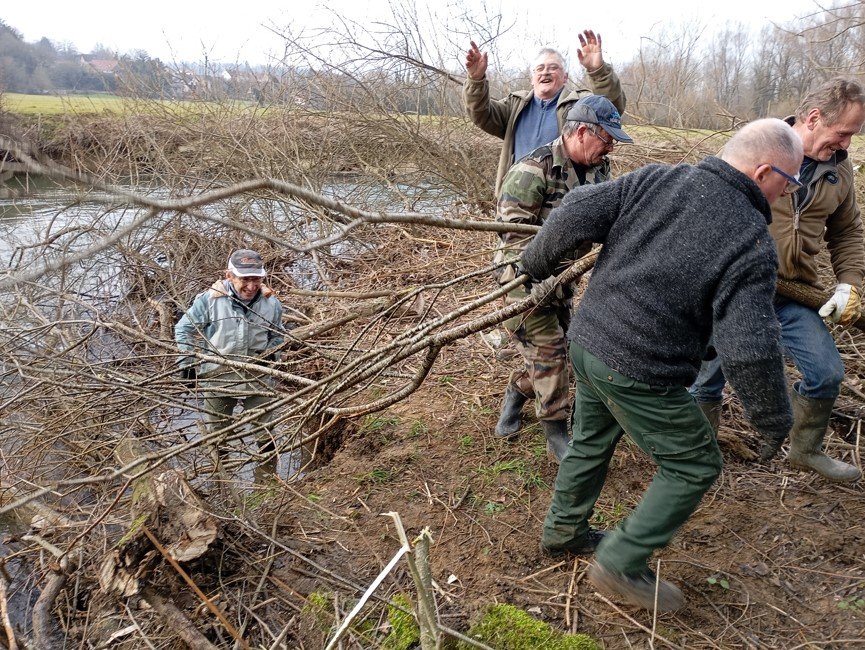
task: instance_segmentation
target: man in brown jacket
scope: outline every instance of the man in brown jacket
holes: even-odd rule
[[[587,72],[591,89],[579,88],[568,93],[563,92],[568,76],[564,59],[555,49],[545,48],[538,53],[531,67],[532,86],[530,90],[511,92],[505,99],[491,100],[489,94],[489,83],[487,78],[488,54],[482,52],[473,41],[466,55],[467,78],[464,83],[464,99],[469,117],[482,130],[503,140],[496,178],[495,194],[499,195],[502,179],[512,164],[537,148],[555,140],[560,134],[565,115],[578,99],[589,94],[606,96],[621,114],[625,111],[626,99],[619,78],[603,57],[601,35],[586,29],[579,37],[578,59]]]
[[[859,208],[856,201],[853,168],[847,152],[852,136],[858,133],[865,122],[865,91],[857,82],[834,78],[803,98],[795,115],[786,119],[803,141],[805,155],[797,184],[791,182],[787,194],[773,203],[770,231],[776,243],[779,260],[778,277],[801,282],[824,291],[818,278],[816,257],[821,248],[821,239],[826,241],[837,285],[831,299],[817,311],[780,296],[775,299],[775,311],[782,328],[782,341],[786,352],[794,361],[803,378],[794,384],[791,396],[794,418],[788,461],[792,466],[813,471],[832,481],[847,482],[859,480],[860,473],[856,466],[829,458],[821,449],[844,372],[843,362],[823,319],[843,325],[853,323],[860,314],[860,299],[865,271],[865,246]],[[716,430],[718,426],[724,378],[716,359],[704,363],[691,392]]]

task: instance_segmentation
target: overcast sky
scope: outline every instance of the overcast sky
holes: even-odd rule
[[[153,0],[121,6],[114,0],[89,0],[72,1],[5,0],[0,19],[23,34],[26,41],[33,42],[44,36],[56,42],[71,42],[84,54],[101,44],[122,53],[141,48],[164,62],[208,60],[226,62],[272,63],[281,56],[283,40],[266,27],[321,25],[331,15],[315,0],[305,3],[294,0],[250,0],[220,10],[221,2],[193,0]],[[641,38],[656,37],[662,27],[693,21],[711,31],[728,22],[742,22],[755,30],[771,22],[788,24],[797,18],[820,10],[813,0],[724,0],[704,3],[699,0],[633,0],[622,3],[598,3],[587,18],[580,17],[580,5],[547,4],[547,8],[534,4],[527,9],[525,0],[481,0],[473,4],[452,0],[331,0],[326,4],[332,11],[367,25],[392,20],[394,6],[435,7],[434,24],[447,20],[450,26],[470,34],[472,30],[467,21],[460,27],[460,18],[467,10],[479,16],[485,6],[488,15],[501,14],[503,26],[518,22],[509,33],[519,36],[518,45],[529,49],[552,43],[568,53],[579,29],[592,28],[603,34],[606,57],[614,63],[631,59],[639,49]]]

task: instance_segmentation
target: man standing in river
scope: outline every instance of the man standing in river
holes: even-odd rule
[[[199,381],[204,397],[205,416],[209,432],[213,433],[228,426],[235,406],[242,402],[244,412],[259,411],[253,422],[259,442],[259,453],[272,455],[267,462],[275,469],[274,443],[269,425],[273,412],[266,407],[274,398],[271,378],[255,369],[279,361],[278,347],[283,343],[282,306],[271,289],[263,283],[266,273],[261,255],[254,250],[238,249],[230,255],[224,277],[196,297],[192,305],[175,327],[175,340],[182,355],[178,361],[182,380],[189,382]],[[206,360],[198,364],[195,352],[224,360],[229,363]],[[219,458],[219,442],[215,447]]]

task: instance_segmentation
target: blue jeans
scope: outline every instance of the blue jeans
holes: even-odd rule
[[[823,320],[816,311],[791,300],[775,299],[775,312],[781,327],[781,340],[785,355],[791,358],[802,375],[802,380],[794,387],[802,396],[813,399],[835,399],[839,393],[844,374],[843,363],[832,336]],[[689,392],[700,402],[719,401],[726,381],[721,368],[720,358],[703,362],[697,377]]]

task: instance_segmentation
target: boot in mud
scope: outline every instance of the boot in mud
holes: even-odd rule
[[[711,427],[715,434],[716,438],[718,434],[722,407],[722,400],[702,402],[698,400],[697,404],[709,422]]]
[[[835,399],[816,399],[804,397],[795,390],[791,394],[791,401],[794,419],[793,427],[790,432],[790,451],[787,458],[792,467],[814,471],[828,480],[835,482],[853,482],[858,480],[861,474],[858,468],[853,465],[832,459],[821,451]]]
[[[528,398],[517,390],[512,383],[507,385],[499,419],[495,428],[495,435],[502,438],[511,438],[515,436],[521,427],[521,410]]]
[[[567,452],[570,438],[567,420],[542,420],[541,422],[546,438],[548,455],[559,464]]]

